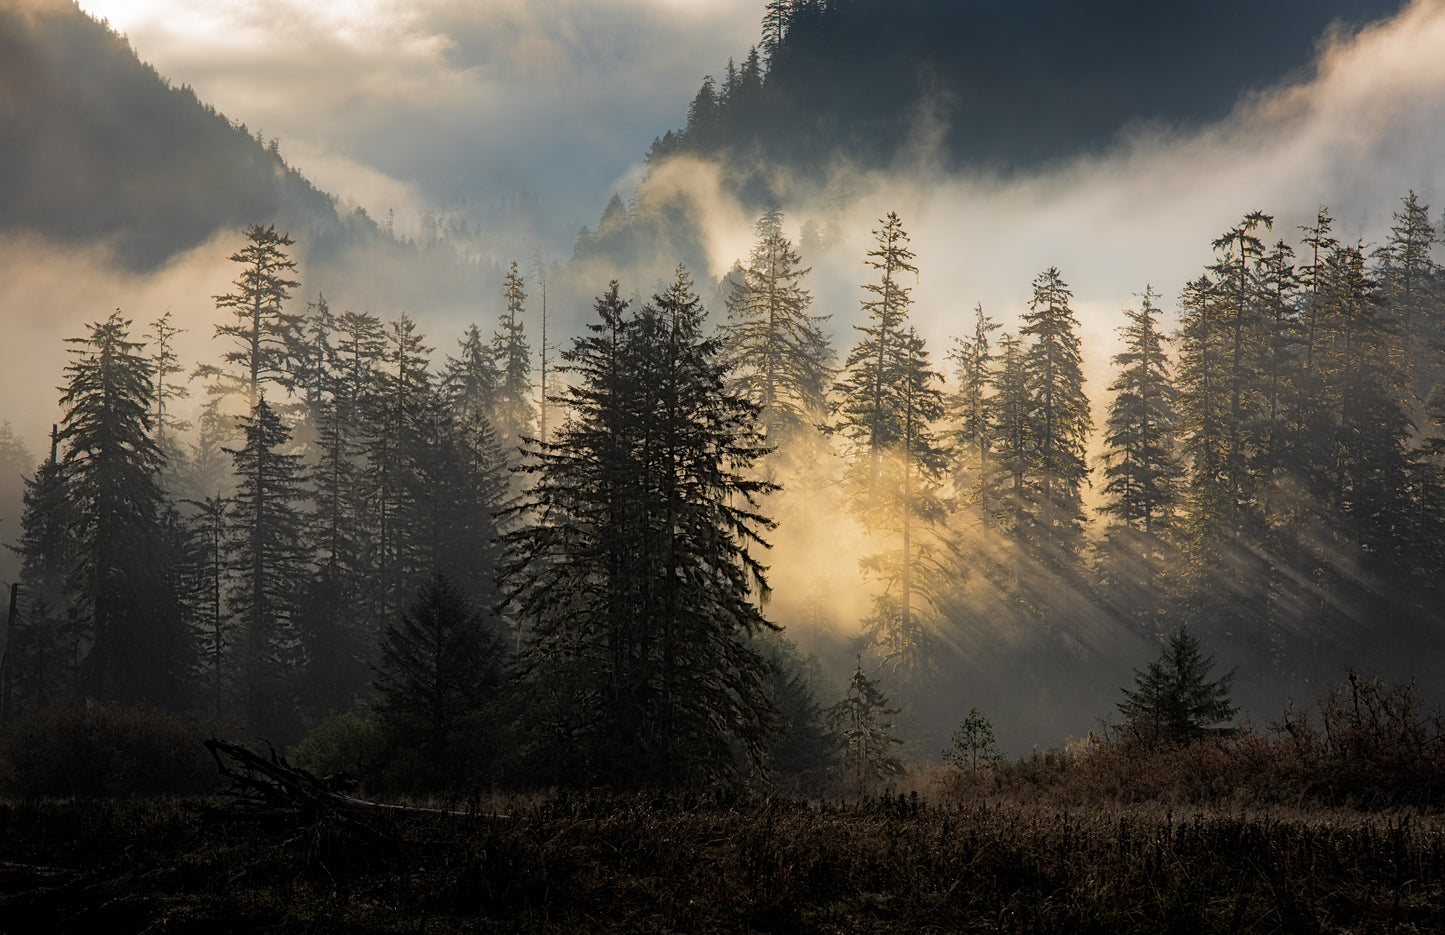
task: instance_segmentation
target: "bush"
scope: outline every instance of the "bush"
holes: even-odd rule
[[[382,787],[383,772],[390,759],[390,738],[379,717],[373,714],[364,718],[354,712],[349,711],[325,719],[289,751],[288,758],[296,765],[321,777],[342,774],[359,782],[362,786],[375,790]]]
[[[19,797],[179,795],[205,794],[218,791],[222,780],[202,741],[214,733],[213,725],[197,723],[157,709],[92,703],[33,714],[14,724],[0,749],[0,791]]]
[[[1167,741],[1126,728],[1122,733],[1110,728],[1064,748],[1042,752],[1011,762],[999,762],[986,773],[946,771],[936,784],[944,800],[965,801],[994,797],[1049,801],[1066,807],[1104,802],[1179,805],[1330,805],[1374,808],[1445,805],[1445,720],[1421,711],[1411,685],[1390,686],[1354,675],[1318,702],[1319,728],[1303,713],[1289,708],[1280,722],[1262,730],[1246,721],[1230,732],[1207,733],[1189,741]]]

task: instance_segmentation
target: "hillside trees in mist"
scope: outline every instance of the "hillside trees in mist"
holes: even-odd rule
[[[702,307],[681,267],[672,284],[633,313],[614,282],[596,302],[597,319],[562,357],[574,380],[560,399],[572,413],[550,442],[534,448],[537,463],[524,468],[536,479],[522,506],[524,524],[506,535],[508,593],[525,640],[521,663],[530,732],[539,758],[556,780],[690,788],[742,778],[763,763],[776,716],[764,688],[769,666],[750,644],[750,637],[770,628],[755,602],[768,593],[759,556],[769,522],[754,509],[772,485],[742,473],[767,452],[756,430],[757,407],[726,389],[720,345],[703,334]]]

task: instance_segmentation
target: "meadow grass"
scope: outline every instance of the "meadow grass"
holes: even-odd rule
[[[917,796],[839,803],[727,797],[554,796],[485,805],[513,815],[507,820],[368,815],[369,835],[333,817],[294,826],[203,824],[200,799],[11,800],[0,803],[0,932],[801,932],[1380,932],[1445,930],[1445,819],[1424,813],[1302,809],[1263,811],[1119,805],[1065,809],[1016,799],[929,804]]]

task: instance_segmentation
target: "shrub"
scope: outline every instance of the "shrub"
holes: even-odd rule
[[[369,789],[381,788],[383,773],[390,759],[388,733],[376,714],[364,717],[349,711],[325,719],[288,752],[288,758],[296,765],[322,777],[343,773]]]
[[[945,763],[960,770],[974,772],[993,764],[1000,758],[991,721],[976,707],[971,709],[964,720],[951,736],[951,749],[943,751],[943,759]]]
[[[202,741],[215,732],[212,727],[152,708],[89,703],[79,706],[50,710],[29,716],[14,724],[0,750],[0,789],[11,795],[27,797],[174,795],[203,794],[217,791],[222,780]]]

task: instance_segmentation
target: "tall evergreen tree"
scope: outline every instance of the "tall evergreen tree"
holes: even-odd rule
[[[459,341],[459,356],[455,357],[448,355],[443,375],[443,382],[454,412],[461,418],[479,416],[489,421],[494,413],[500,379],[491,344],[483,340],[479,328],[472,323]]]
[[[499,446],[509,454],[517,449],[523,439],[534,435],[535,413],[531,400],[532,392],[530,349],[525,336],[524,321],[526,296],[522,279],[514,260],[505,281],[504,292],[506,307],[499,320],[498,329],[493,338],[493,358],[496,363],[498,382],[493,408],[489,417],[497,433]]]
[[[1178,395],[1171,380],[1163,336],[1157,328],[1157,294],[1147,285],[1138,308],[1124,311],[1129,324],[1120,329],[1126,348],[1112,359],[1119,372],[1108,390],[1114,394],[1105,425],[1105,501],[1100,510],[1111,519],[1099,547],[1101,590],[1117,612],[1136,618],[1144,628],[1158,630],[1166,613],[1167,578],[1177,566],[1173,528],[1184,471],[1177,449],[1175,401]]]
[[[146,335],[150,340],[151,360],[156,376],[156,384],[153,391],[154,407],[153,423],[157,444],[169,460],[174,460],[175,455],[168,431],[184,431],[189,424],[173,415],[169,408],[171,401],[187,398],[190,392],[185,384],[171,382],[169,378],[183,371],[175,349],[175,337],[185,331],[173,323],[172,310],[168,310],[152,323]]]
[[[87,337],[67,339],[73,346],[61,403],[66,413],[57,439],[66,449],[62,468],[71,500],[77,562],[72,567],[72,590],[77,608],[89,626],[89,647],[83,679],[85,693],[95,698],[151,703],[178,710],[187,703],[188,682],[194,659],[175,596],[166,587],[167,570],[160,525],[163,497],[157,478],[165,460],[151,433],[155,372],[142,353],[143,346],[129,338],[131,322],[116,311],[103,322],[93,323]]]
[[[1438,349],[1445,337],[1445,306],[1442,302],[1440,268],[1432,256],[1432,248],[1441,241],[1441,235],[1429,217],[1429,209],[1412,190],[1402,199],[1401,210],[1395,212],[1389,238],[1375,253],[1381,299],[1388,304],[1400,327],[1407,365],[1411,368],[1411,387],[1419,400],[1429,400],[1445,380],[1445,367],[1441,364]]]
[[[955,346],[948,354],[954,363],[958,390],[948,402],[955,423],[953,483],[956,494],[965,501],[981,506],[983,484],[988,476],[994,357],[990,344],[990,335],[1001,327],[987,316],[980,304],[976,306],[973,333],[966,338],[955,338]]]
[[[1226,517],[1236,537],[1247,530],[1257,533],[1260,521],[1258,512],[1263,439],[1267,432],[1267,383],[1263,373],[1269,339],[1268,321],[1259,288],[1260,268],[1266,250],[1255,231],[1272,228],[1272,217],[1256,210],[1213,242],[1217,261],[1211,266],[1222,324],[1220,353],[1224,361],[1224,390],[1229,403],[1224,427],[1223,476]]]
[[[1042,559],[1063,569],[1078,555],[1084,517],[1080,492],[1088,473],[1084,450],[1093,424],[1085,391],[1077,320],[1068,304],[1072,294],[1054,267],[1036,277],[1030,311],[1024,315],[1020,336],[1031,340],[1023,352],[1022,366],[1025,383],[1030,389],[1030,430],[1038,513],[1033,522],[1038,536],[1033,545]]]
[[[191,618],[196,622],[198,693],[205,709],[218,720],[229,712],[234,694],[234,628],[226,606],[227,583],[230,572],[229,499],[218,494],[185,503],[192,509],[191,521],[193,553],[190,558],[196,569],[196,584],[192,594]]]
[[[702,307],[681,267],[675,281],[636,314],[628,314],[615,281],[597,304],[598,319],[563,357],[576,380],[564,394],[571,413],[550,443],[536,451],[535,484],[518,514],[528,521],[505,537],[509,594],[527,637],[522,664],[537,736],[555,769],[572,781],[683,787],[740,779],[763,760],[774,718],[764,686],[767,665],[749,643],[750,635],[769,628],[756,603],[768,593],[757,554],[769,522],[755,511],[756,500],[773,486],[743,474],[764,452],[755,429],[756,407],[726,390],[719,346],[702,335]]]
[[[361,426],[376,379],[376,374],[386,346],[386,334],[384,325],[377,317],[368,313],[357,313],[347,310],[337,317],[336,351],[338,360],[336,382],[333,390],[339,417],[346,425]]]
[[[373,634],[368,633],[366,597],[369,590],[367,503],[361,461],[361,428],[340,393],[344,385],[341,375],[331,375],[329,392],[322,395],[315,411],[317,460],[311,470],[306,538],[313,565],[302,598],[299,616],[305,623],[300,634],[307,664],[303,704],[318,717],[345,707],[366,691]]]
[[[1016,540],[1024,541],[1033,538],[1032,522],[1036,511],[1032,480],[1033,427],[1031,417],[1032,406],[1030,389],[1024,368],[1024,350],[1018,338],[1005,332],[1000,342],[999,364],[989,427],[989,457],[985,479],[984,499],[1000,530]]]
[[[538,435],[539,440],[545,443],[547,436],[547,412],[548,398],[547,379],[549,372],[549,352],[552,348],[549,343],[548,332],[549,318],[547,300],[549,283],[553,278],[540,252],[534,250],[531,271],[536,286],[534,293],[540,300],[539,382],[538,404],[539,408]]]
[[[298,356],[292,362],[292,380],[314,418],[315,409],[320,407],[325,396],[334,391],[333,372],[337,365],[337,353],[333,341],[338,329],[338,321],[323,293],[318,293],[316,300],[307,304],[307,313],[300,323],[300,340],[297,345]]]
[[[896,375],[896,362],[901,357],[907,331],[906,318],[911,301],[909,288],[901,281],[906,273],[918,274],[909,245],[908,237],[897,214],[892,211],[881,220],[881,227],[873,232],[878,243],[867,255],[866,264],[878,272],[879,280],[863,285],[867,296],[861,304],[871,324],[855,327],[863,336],[848,355],[842,377],[835,390],[841,398],[839,405],[844,433],[867,453],[867,470],[863,487],[868,500],[877,495],[884,453],[901,439],[904,430],[897,395],[891,381]]]
[[[761,409],[764,430],[771,444],[781,444],[822,420],[828,384],[831,352],[821,325],[828,317],[809,314],[812,296],[800,283],[811,270],[801,267],[801,259],[782,229],[782,214],[776,204],[768,203],[756,226],[757,239],[746,264],[732,281],[726,300],[730,321],[722,327],[722,339],[734,369],[733,387]]]
[[[1157,325],[1159,294],[1147,286],[1138,308],[1124,311],[1129,323],[1121,331],[1126,348],[1112,359],[1119,373],[1108,389],[1114,394],[1106,422],[1105,505],[1100,509],[1118,522],[1148,537],[1166,532],[1173,522],[1183,468],[1176,452],[1176,414],[1174,404],[1178,394],[1171,382],[1163,337]]]
[[[285,450],[292,437],[282,421],[262,395],[240,424],[245,446],[229,451],[234,461],[237,485],[230,509],[230,587],[228,603],[240,627],[236,664],[239,712],[251,729],[273,739],[295,731],[301,674],[304,670],[296,609],[306,570],[301,503],[304,493],[299,456]]]
[[[73,698],[78,688],[84,641],[78,618],[71,605],[70,572],[77,555],[72,529],[75,519],[69,483],[59,455],[59,435],[57,426],[52,427],[50,456],[25,482],[19,540],[12,548],[20,557],[18,618],[7,632],[4,659],[4,720],[9,722],[22,713],[33,712]]]
[[[403,314],[388,327],[385,348],[374,366],[372,387],[365,404],[367,409],[362,447],[366,460],[361,484],[365,497],[371,552],[368,577],[373,622],[376,627],[391,619],[405,598],[420,582],[415,575],[431,573],[417,557],[408,521],[413,505],[409,498],[414,459],[419,446],[418,425],[432,392],[427,360],[430,350],[413,320]]]
[[[864,626],[868,641],[881,652],[887,664],[912,679],[931,675],[934,665],[945,590],[961,576],[952,561],[953,549],[943,532],[947,511],[940,494],[950,453],[931,428],[945,412],[940,376],[931,367],[923,341],[911,327],[890,360],[889,394],[897,408],[901,434],[885,453],[874,498],[859,504],[862,518],[872,530],[896,537],[896,546],[864,559],[864,566],[886,584]]]
[[[489,708],[496,708],[506,659],[503,631],[495,615],[483,610],[441,573],[429,578],[399,618],[389,622],[381,638],[380,659],[376,672],[377,711],[389,731],[395,749],[392,756],[406,764],[406,784],[415,789],[459,789],[476,784],[496,753],[494,720],[485,716]]]
[[[226,368],[207,365],[198,370],[215,381],[210,389],[213,394],[240,393],[249,409],[267,386],[274,386],[288,390],[293,387],[292,362],[298,353],[300,316],[285,311],[283,305],[300,282],[288,278],[296,269],[286,250],[295,243],[288,235],[278,234],[273,226],[252,225],[244,231],[248,244],[228,259],[242,266],[231,292],[214,297],[217,310],[231,310],[236,321],[216,326],[215,337],[228,339],[232,347],[222,355]]]

